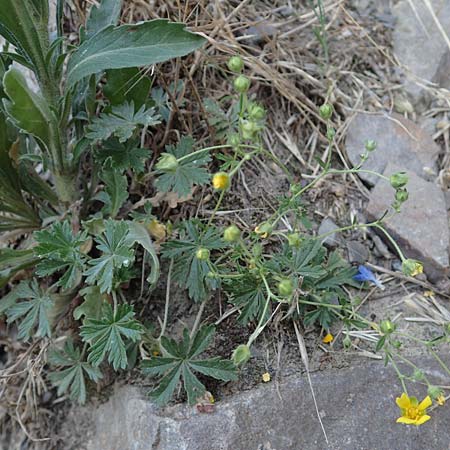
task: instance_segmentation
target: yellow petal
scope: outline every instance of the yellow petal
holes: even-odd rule
[[[263,382],[267,383],[268,382],[271,380],[271,377],[269,373],[267,372],[263,374],[262,377]]]
[[[431,417],[428,415],[424,415],[422,416],[414,423],[418,426],[428,421]]]
[[[432,401],[430,397],[431,396],[427,396],[418,406],[419,410],[423,411],[425,410],[432,405]]]
[[[331,333],[327,333],[329,334],[326,334],[322,340],[322,342],[327,344],[332,342],[334,339],[333,335]]]
[[[399,423],[407,424],[408,425],[415,424],[416,422],[416,420],[405,417],[399,417],[396,422]]]
[[[397,398],[396,399],[396,404],[402,409],[406,409],[410,407],[411,403],[409,398],[407,394],[406,393],[402,393],[401,397]]]

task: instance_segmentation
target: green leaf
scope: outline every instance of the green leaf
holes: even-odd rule
[[[222,241],[220,232],[213,226],[206,227],[198,221],[193,220],[181,222],[181,234],[179,240],[171,240],[164,244],[163,251],[163,256],[168,259],[174,259],[173,275],[179,286],[183,287],[188,289],[189,295],[195,301],[202,301],[207,297],[210,285],[207,275],[211,269],[207,261],[198,259],[195,254],[199,248],[205,248],[209,250],[214,250],[226,247],[225,241]]]
[[[49,317],[54,306],[54,300],[49,293],[42,290],[34,278],[31,282],[25,281],[21,282],[17,287],[15,291],[17,299],[22,299],[27,301],[19,302],[10,307],[6,312],[8,324],[20,320],[18,327],[19,333],[17,338],[26,340],[30,338],[34,328],[38,327],[35,335],[44,337],[45,336],[51,337],[51,329]]]
[[[4,248],[0,248],[0,288],[3,288],[8,282],[13,275],[21,270],[34,266],[38,260],[35,256],[32,249],[24,250],[20,250]]]
[[[109,215],[113,218],[116,217],[121,207],[128,197],[128,182],[127,177],[117,170],[113,169],[110,164],[108,164],[101,173],[99,178],[103,181],[105,186],[105,190],[100,192],[95,198],[105,204],[105,205],[102,211],[104,214]]]
[[[88,362],[95,366],[99,366],[108,354],[108,361],[113,367],[115,371],[120,368],[125,369],[128,364],[125,341],[137,342],[143,332],[143,327],[134,317],[133,306],[126,304],[119,305],[115,314],[110,304],[105,303],[103,311],[103,318],[99,320],[93,319],[86,319],[80,331],[80,335],[84,341],[90,344]]]
[[[184,388],[188,396],[188,404],[193,404],[205,393],[205,387],[193,372],[199,372],[206,376],[225,381],[237,380],[236,369],[232,361],[222,359],[218,357],[202,360],[197,358],[207,347],[215,330],[214,325],[208,325],[200,328],[195,335],[190,339],[188,329],[183,330],[183,340],[177,344],[174,340],[163,337],[160,342],[164,355],[160,357],[156,357],[143,361],[142,368],[144,374],[152,376],[158,375],[162,377],[158,387],[149,394],[160,405],[166,404],[172,396],[180,380],[183,379]]]
[[[101,293],[112,291],[114,283],[114,276],[120,268],[130,266],[134,260],[134,253],[128,240],[129,227],[127,223],[123,221],[115,221],[110,219],[104,222],[105,228],[105,232],[96,238],[97,248],[103,254],[99,258],[93,259],[87,263],[92,266],[84,273],[87,277],[86,282],[89,284],[97,284],[100,288]]]
[[[49,373],[49,379],[58,389],[57,394],[59,396],[69,391],[69,398],[74,401],[78,401],[78,403],[83,404],[86,402],[86,376],[90,379],[95,382],[99,381],[103,376],[99,369],[84,361],[80,349],[74,346],[72,340],[68,340],[65,344],[63,351],[53,349],[49,355],[49,363],[55,366],[65,367],[65,369],[55,372]]]
[[[146,228],[142,225],[137,222],[129,222],[129,232],[127,240],[132,245],[137,243],[143,247],[146,251],[150,257],[152,261],[151,271],[147,279],[151,286],[155,285],[159,278],[160,272],[160,266],[159,259],[152,241],[150,236]]]
[[[187,156],[179,162],[177,168],[173,170],[157,170],[158,177],[155,182],[155,186],[159,191],[166,192],[172,191],[176,193],[181,197],[189,195],[194,184],[203,185],[209,182],[210,178],[210,174],[205,167],[210,160],[209,153],[197,154],[192,157],[187,157],[193,150],[193,146],[194,140],[190,137],[182,137],[179,143],[176,147],[171,145],[165,147],[166,153],[174,156],[179,159]]]
[[[101,0],[100,6],[96,7],[95,5],[91,8],[89,16],[86,22],[86,33],[89,38],[91,37],[103,29],[111,25],[116,25],[119,19],[122,5],[122,0]]]
[[[118,27],[110,26],[97,33],[94,39],[87,40],[73,53],[68,64],[67,79],[69,88],[85,77],[104,70],[131,67],[141,67],[169,60],[169,59],[186,55],[201,46],[206,41],[203,37],[185,30],[183,24],[171,23],[163,19],[158,19],[134,25],[123,25]]]
[[[48,148],[51,139],[54,132],[51,128],[51,124],[56,121],[46,101],[42,96],[31,91],[27,85],[26,79],[18,69],[11,67],[6,73],[3,79],[4,89],[10,100],[3,99],[3,104],[6,112],[15,125],[20,129],[32,135]]]
[[[113,106],[119,105],[128,102],[133,102],[136,108],[141,108],[146,102],[149,96],[151,85],[152,84],[150,79],[147,75],[137,68],[133,67],[106,71],[106,83],[103,87],[103,92],[106,97]]]
[[[104,303],[108,300],[108,295],[100,293],[100,288],[97,286],[87,286],[78,293],[82,296],[84,300],[81,305],[74,309],[73,316],[75,320],[80,320],[82,317],[94,319],[98,319],[100,318]]]
[[[73,233],[70,222],[67,220],[63,222],[55,222],[50,228],[40,231],[36,231],[34,235],[37,245],[34,249],[35,254],[39,257],[40,261],[37,266],[36,274],[40,276],[49,276],[56,272],[64,271],[63,275],[58,280],[56,285],[61,286],[66,289],[73,287],[81,281],[81,274],[84,269],[86,257],[82,251],[82,246],[85,244],[87,237],[86,233]]]
[[[150,154],[150,150],[136,147],[137,142],[132,139],[122,143],[116,138],[112,138],[105,141],[95,155],[96,159],[103,165],[110,158],[112,168],[122,172],[126,170],[130,169],[137,173],[142,173],[145,169],[145,160],[147,160]]]
[[[144,104],[136,113],[133,102],[129,103],[128,102],[121,105],[112,107],[112,113],[101,113],[99,117],[94,118],[88,128],[86,135],[87,138],[97,141],[100,140],[105,140],[112,136],[117,137],[121,143],[130,139],[135,129],[139,126],[153,126],[160,123],[159,117],[156,113],[154,108],[146,109]]]

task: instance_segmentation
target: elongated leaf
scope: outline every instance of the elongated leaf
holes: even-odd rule
[[[42,96],[31,91],[28,86],[25,78],[19,70],[12,67],[6,73],[3,79],[4,89],[10,100],[3,99],[4,108],[11,119],[18,128],[31,134],[47,147],[52,134],[51,125],[55,119],[46,101]]]
[[[70,87],[85,77],[104,70],[131,67],[140,67],[166,61],[172,58],[186,55],[201,46],[205,41],[203,37],[185,30],[183,24],[175,23],[170,23],[166,20],[159,19],[134,25],[123,25],[118,27],[110,26],[97,33],[93,39],[84,42],[71,56],[68,66],[68,86]]]
[[[113,218],[116,217],[121,207],[128,197],[128,184],[127,177],[117,170],[113,169],[110,165],[101,173],[100,177],[105,186],[105,190],[99,193],[96,198],[104,203],[105,205],[102,211]]]
[[[119,19],[122,4],[122,0],[102,0],[98,7],[94,6],[92,7],[88,18],[86,24],[86,28],[87,36],[90,37],[105,28],[111,25],[116,25]]]

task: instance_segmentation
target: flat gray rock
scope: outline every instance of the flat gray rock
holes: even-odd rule
[[[418,175],[426,178],[430,168],[434,171],[440,149],[428,133],[413,122],[397,114],[387,115],[376,115],[359,113],[353,119],[348,129],[346,141],[347,154],[351,162],[355,166],[359,164],[361,160],[360,156],[365,150],[365,141],[374,139],[377,143],[377,149],[371,153],[361,168],[383,173],[389,163],[393,163],[403,168],[414,172]],[[379,178],[372,174],[360,173],[359,176],[370,185],[376,184]]]
[[[408,67],[411,73],[424,80],[437,83],[441,87],[450,88],[449,61],[450,52],[444,38],[426,5],[424,0],[402,0],[392,9],[397,20],[393,36],[394,53],[402,64]],[[444,30],[448,33],[450,26],[450,2],[446,0],[430,0],[433,9]],[[407,75],[405,89],[412,97],[417,102],[423,94],[423,88],[416,83],[411,75]],[[410,5],[414,5],[416,12]]]
[[[408,172],[409,180],[407,187],[409,194],[409,199],[401,206],[401,212],[385,222],[386,230],[398,241],[407,257],[415,258],[424,263],[425,272],[431,280],[441,278],[448,274],[449,264],[449,230],[446,201],[442,190],[433,183],[425,181],[412,172]],[[389,208],[393,201],[395,192],[388,182],[380,181],[371,192],[370,200],[366,210],[369,221],[377,219]],[[386,167],[385,174],[390,174],[403,170],[398,166],[390,164]]]
[[[444,407],[430,412],[432,419],[422,427],[408,426],[394,423],[400,414],[394,399],[402,393],[393,369],[378,362],[347,369],[313,373],[312,380],[317,398],[318,406],[329,441],[327,445],[319,424],[307,380],[300,376],[286,379],[277,384],[272,382],[217,403],[213,413],[199,413],[197,409],[183,405],[158,409],[146,399],[142,390],[131,387],[120,388],[109,401],[96,411],[96,437],[89,442],[88,450],[432,450],[447,450],[449,445],[448,426],[450,419],[450,408]],[[431,376],[434,383],[445,383],[444,378],[435,379],[436,367],[424,358],[420,358],[420,364],[434,371]],[[409,394],[422,398],[425,394],[422,386],[412,385]]]

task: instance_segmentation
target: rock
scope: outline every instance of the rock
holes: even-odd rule
[[[413,122],[397,114],[387,115],[372,115],[360,113],[355,116],[348,129],[346,141],[346,148],[349,159],[353,165],[358,165],[361,160],[360,156],[365,150],[365,141],[374,139],[377,143],[377,149],[370,153],[369,157],[361,168],[383,173],[389,161],[404,169],[410,170],[423,177],[429,176],[430,169],[434,172],[440,149],[428,134]],[[372,174],[360,173],[359,176],[370,185],[375,185],[379,178]]]
[[[338,234],[339,233],[331,233],[335,230],[339,228],[333,220],[327,217],[328,218],[323,219],[321,223],[317,232],[319,236],[325,234],[329,233],[331,234],[323,238],[322,243],[326,246],[332,248],[336,247],[342,242]]]
[[[348,253],[348,258],[351,263],[363,264],[367,262],[369,258],[369,251],[367,246],[358,241],[349,241],[346,245]]]
[[[416,103],[422,99],[425,90],[414,81],[414,76],[429,82],[437,82],[441,88],[450,88],[450,82],[449,70],[450,64],[450,53],[447,44],[432,15],[426,6],[426,2],[421,0],[402,0],[392,9],[397,21],[393,35],[394,53],[402,64],[408,67],[411,73],[406,75],[405,89]],[[450,30],[450,2],[446,0],[430,0],[433,9],[444,30]],[[411,7],[412,3],[416,11]]]
[[[395,215],[384,223],[387,230],[399,244],[407,257],[419,259],[424,264],[425,272],[431,280],[436,280],[449,274],[449,231],[446,202],[442,191],[436,184],[425,181],[412,172],[408,172],[409,180],[407,187],[409,194],[409,199],[402,205],[400,213]],[[384,214],[391,204],[394,198],[395,190],[386,182],[379,182],[372,191],[367,209],[368,221],[375,220]],[[390,174],[401,169],[397,166],[390,164],[386,167],[385,174]],[[385,236],[379,235],[386,240]]]
[[[94,412],[96,432],[87,445],[88,450],[259,450],[369,450],[401,450],[412,449],[441,450],[448,448],[449,439],[446,429],[450,419],[450,408],[441,408],[431,411],[431,421],[419,428],[394,423],[400,412],[395,403],[395,397],[399,396],[402,390],[394,370],[380,361],[343,369],[312,373],[311,376],[317,399],[318,407],[329,441],[327,445],[316,414],[307,379],[301,375],[266,384],[217,402],[212,413],[201,413],[194,407],[180,405],[159,409],[146,398],[142,390],[131,386],[120,388],[107,403]],[[435,378],[439,367],[428,358],[421,356],[419,362],[434,383],[444,384],[448,381],[444,375]],[[425,388],[417,384],[412,386],[414,394],[421,399],[426,395]]]

